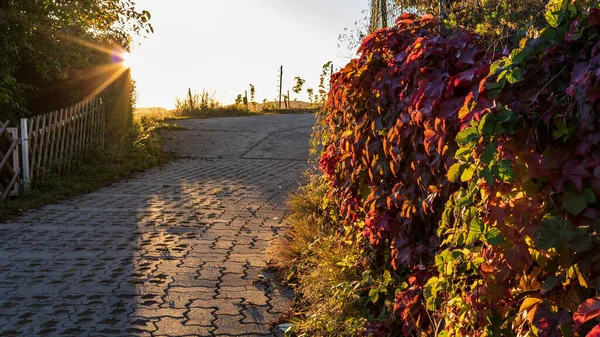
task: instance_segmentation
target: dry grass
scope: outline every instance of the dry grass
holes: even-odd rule
[[[356,336],[366,322],[358,312],[363,306],[359,303],[363,290],[356,290],[357,286],[362,278],[361,272],[365,269],[360,247],[349,245],[338,232],[329,214],[324,214],[323,207],[327,189],[320,181],[319,176],[312,176],[309,183],[291,196],[289,202],[292,212],[288,220],[291,229],[273,244],[268,253],[272,257],[271,266],[275,268],[282,279],[294,288],[296,295],[293,307],[292,321],[296,327],[295,333],[299,336]]]
[[[293,271],[302,257],[308,247],[318,239],[327,235],[328,229],[321,211],[321,207],[326,190],[323,186],[319,185],[316,177],[312,177],[310,183],[291,195],[288,202],[289,207],[292,211],[291,215],[287,219],[290,225],[289,231],[280,237],[270,248],[269,255],[276,257],[272,260],[272,264],[278,271],[288,275],[280,275],[287,279],[291,277],[290,271]]]

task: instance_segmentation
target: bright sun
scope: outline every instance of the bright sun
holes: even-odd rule
[[[132,66],[132,55],[129,53],[124,53],[120,55],[120,57],[122,60],[122,65],[126,68],[131,68]]]

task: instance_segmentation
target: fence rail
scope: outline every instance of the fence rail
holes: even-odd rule
[[[99,147],[104,145],[104,133],[106,122],[101,96],[78,103],[71,107],[30,118],[21,123],[22,135],[27,134],[26,140],[23,146],[26,150],[23,155],[29,160],[23,160],[27,167],[25,180],[25,184],[37,183],[43,180],[46,173],[50,170],[54,170],[59,175],[64,171],[68,171],[81,159],[86,157],[92,147]]]
[[[9,128],[9,123],[8,121],[4,123],[0,122],[0,142],[7,145],[5,152],[0,147],[0,201],[5,200],[9,195],[18,193],[18,184],[20,175],[19,154],[19,145],[18,128]]]

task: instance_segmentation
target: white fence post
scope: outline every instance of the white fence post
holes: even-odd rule
[[[25,117],[20,120],[21,134],[22,161],[23,183],[25,192],[29,192],[31,180],[30,176],[29,155],[29,142],[28,121]]]

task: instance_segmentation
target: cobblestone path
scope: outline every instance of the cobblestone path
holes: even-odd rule
[[[175,161],[161,169],[154,169],[128,181],[55,205],[30,212],[14,223],[0,224],[0,336],[282,336],[281,332],[271,324],[285,311],[291,294],[273,282],[265,272],[265,249],[285,223],[285,197],[296,186],[305,168],[308,137],[314,116],[280,116],[252,117],[184,122],[185,126],[194,129],[176,134],[179,140],[212,132],[214,137],[230,131],[208,131],[216,125],[225,130],[228,123],[245,125],[246,132],[260,134],[252,144],[243,143],[244,151],[223,153],[223,146],[207,150],[201,142],[187,144],[199,148],[196,157],[192,147],[186,149],[187,158]],[[274,146],[280,136],[300,154],[289,159],[290,149]],[[234,150],[241,139],[224,134],[221,142]],[[256,123],[263,125],[273,122],[272,129],[256,132]],[[276,126],[288,127],[280,132]]]

